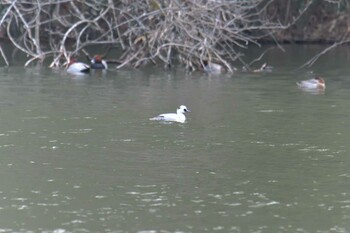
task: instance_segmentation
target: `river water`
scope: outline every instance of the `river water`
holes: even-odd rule
[[[305,92],[296,87],[295,82],[312,77],[310,70],[296,71],[296,68],[322,48],[318,47],[288,46],[285,52],[276,51],[263,58],[276,68],[272,73],[244,73],[209,75],[198,72],[187,73],[181,69],[165,70],[160,67],[153,67],[136,70],[110,70],[105,74],[98,73],[78,77],[67,74],[64,70],[54,70],[44,67],[24,68],[20,65],[0,69],[0,232],[136,232],[140,233],[193,232],[311,232],[350,232],[350,67],[349,48],[343,47],[321,58],[312,68],[314,73],[324,75],[328,88],[322,93]],[[159,113],[172,112],[183,103],[191,110],[185,124],[165,124],[148,120]]]

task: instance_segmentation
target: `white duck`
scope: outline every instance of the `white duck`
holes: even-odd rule
[[[75,59],[71,59],[67,66],[67,72],[73,74],[86,74],[90,72],[90,66],[82,62],[79,62]]]
[[[183,114],[190,111],[186,106],[182,105],[177,109],[176,113],[169,113],[161,114],[155,117],[151,118],[150,119],[150,120],[165,121],[171,121],[175,122],[184,123],[186,119],[186,116]]]
[[[323,78],[316,76],[315,78],[307,80],[304,80],[296,83],[300,88],[312,90],[321,89],[325,89],[325,80]]]

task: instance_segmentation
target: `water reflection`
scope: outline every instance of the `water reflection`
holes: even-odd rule
[[[314,95],[324,95],[325,93],[325,89],[313,89],[303,88],[299,88],[300,90],[306,93],[308,93]]]

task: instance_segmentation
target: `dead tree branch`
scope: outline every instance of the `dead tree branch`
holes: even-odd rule
[[[0,9],[4,10],[0,18],[0,28],[6,28],[7,36],[13,45],[29,57],[25,65],[48,58],[52,59],[51,67],[61,66],[72,56],[76,56],[89,46],[98,45],[120,48],[121,56],[115,54],[113,58],[121,63],[116,68],[127,66],[137,67],[149,63],[165,63],[168,67],[178,61],[190,69],[201,69],[205,63],[217,63],[229,71],[233,71],[235,62],[249,64],[242,59],[242,51],[252,44],[260,46],[259,39],[266,37],[273,37],[274,32],[288,28],[296,22],[306,11],[314,0],[306,0],[304,6],[288,21],[283,24],[278,20],[274,20],[268,13],[268,9],[276,0],[259,0],[243,1],[221,0],[191,0],[187,1],[177,0],[142,0],[138,1],[124,0],[108,0],[104,1],[94,0],[62,0],[48,1],[44,0],[30,1],[0,1]],[[288,7],[286,14],[291,15]]]

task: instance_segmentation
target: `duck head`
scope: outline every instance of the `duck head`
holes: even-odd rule
[[[191,112],[190,111],[185,105],[183,105],[179,106],[179,108],[177,110],[177,114],[181,114],[179,113],[183,114],[187,112]]]
[[[107,62],[104,60],[103,60],[101,55],[96,55],[91,59],[91,63],[90,67],[93,69],[107,69],[108,67]]]

